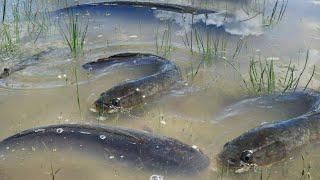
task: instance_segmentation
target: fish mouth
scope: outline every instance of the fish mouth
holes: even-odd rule
[[[120,111],[121,107],[112,105],[112,104],[103,103],[98,101],[94,103],[94,108],[90,108],[91,111],[95,113],[104,114],[112,114]]]
[[[219,154],[216,158],[217,163],[220,168],[225,168],[229,169],[235,173],[239,174],[242,173],[246,172],[257,166],[258,165],[254,164],[246,163],[240,160],[241,161],[236,161],[235,159],[227,158],[226,159],[223,155]]]
[[[238,167],[235,171],[235,173],[243,173],[248,171],[253,168],[257,167],[257,166],[256,164],[252,164],[246,163],[242,161],[240,161],[240,168]]]

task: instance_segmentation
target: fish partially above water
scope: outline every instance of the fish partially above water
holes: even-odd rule
[[[272,123],[265,124],[259,127],[253,129],[226,143],[218,156],[218,161],[223,165],[234,170],[239,173],[247,171],[252,167],[269,165],[287,158],[294,152],[300,148],[311,143],[320,142],[320,115],[319,108],[320,98],[319,93],[309,91],[304,92],[297,92],[287,93],[283,95],[279,95],[280,99],[286,99],[290,96],[294,98],[297,96],[301,98],[305,101],[304,106],[309,108],[305,113],[295,118],[280,121]]]
[[[209,160],[207,156],[202,153],[202,151],[172,138],[156,135],[142,131],[110,126],[103,126],[71,124],[61,124],[35,128],[23,131],[17,134],[7,138],[0,142],[0,152],[2,156],[13,151],[17,151],[21,149],[28,152],[32,152],[42,150],[50,150],[54,149],[58,150],[62,150],[66,148],[72,148],[72,150],[80,149],[101,157],[111,157],[121,162],[127,162],[137,167],[141,167],[149,170],[153,170],[169,172],[196,172],[205,169],[209,164]]]
[[[135,80],[129,80],[122,83],[113,87],[105,92],[101,94],[99,99],[94,102],[96,109],[100,112],[113,113],[125,109],[130,109],[139,105],[143,104],[153,97],[169,90],[173,87],[172,86],[181,80],[181,76],[179,68],[172,62],[168,60],[158,56],[150,54],[136,53],[122,53],[105,58],[92,62],[83,65],[83,68],[91,72],[95,72],[117,64],[124,65],[133,65],[137,66],[148,65],[153,65],[156,69],[154,73]]]

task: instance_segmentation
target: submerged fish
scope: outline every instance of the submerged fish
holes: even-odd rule
[[[175,139],[156,135],[142,131],[128,129],[119,127],[71,124],[62,124],[60,125],[54,125],[29,129],[7,138],[0,142],[0,152],[4,153],[23,148],[26,151],[30,150],[49,149],[62,149],[72,147],[73,150],[77,148],[83,151],[89,151],[96,155],[107,155],[121,161],[132,163],[133,165],[152,170],[158,170],[172,172],[194,172],[199,171],[205,168],[209,165],[208,157],[201,152],[201,150],[194,148]]]
[[[238,173],[246,171],[255,166],[266,166],[285,159],[296,150],[307,144],[320,141],[320,131],[319,94],[311,91],[305,92],[295,92],[291,93],[292,98],[289,98],[290,93],[277,96],[281,99],[295,99],[297,96],[305,100],[305,106],[309,108],[306,113],[298,117],[291,119],[262,125],[262,126],[255,128],[226,143],[218,156],[218,161],[229,168],[234,169]]]
[[[13,73],[20,71],[28,67],[29,66],[35,65],[41,57],[51,52],[54,49],[48,49],[43,51],[42,51],[32,56],[21,61],[17,64],[11,67],[7,67],[3,69],[3,71],[0,75],[0,79],[6,78],[7,77]]]
[[[181,80],[181,76],[179,68],[172,62],[168,60],[158,56],[150,54],[134,53],[124,53],[115,55],[92,62],[83,65],[83,68],[91,72],[98,71],[117,64],[126,65],[135,65],[139,66],[144,65],[151,65],[155,66],[156,70],[155,74],[150,75],[134,80],[129,80],[122,83],[113,87],[100,95],[100,98],[94,102],[96,107],[99,112],[113,113],[123,109],[129,109],[139,105],[141,105],[151,98],[155,96],[171,89],[174,84]]]
[[[158,3],[152,2],[148,2],[128,1],[109,1],[107,2],[95,3],[83,4],[69,7],[59,10],[55,12],[57,14],[62,13],[68,11],[72,11],[76,10],[77,11],[81,11],[82,8],[85,9],[92,7],[93,8],[98,9],[97,7],[103,8],[110,7],[116,7],[114,6],[122,7],[126,6],[124,7],[140,8],[139,11],[143,8],[149,8],[153,10],[162,10],[175,12],[180,13],[200,14],[204,14],[217,13],[217,11],[213,10],[205,9],[201,8],[197,8],[189,6],[180,5],[176,4],[165,3],[157,2]]]
[[[226,107],[222,112],[218,113],[214,120],[219,121],[224,120],[229,118],[238,117],[244,114],[250,113],[251,114],[255,113],[255,114],[259,115],[263,113],[273,113],[286,115],[290,115],[291,117],[295,117],[299,115],[303,114],[312,110],[316,110],[319,106],[320,101],[320,97],[317,93],[309,91],[299,91],[287,93],[266,95],[264,96],[249,98],[244,99]]]

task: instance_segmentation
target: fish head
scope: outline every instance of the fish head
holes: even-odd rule
[[[122,110],[128,110],[142,103],[145,97],[138,88],[134,88],[131,84],[132,83],[123,83],[123,84],[116,86],[105,92],[101,94],[101,95],[98,100],[95,101],[95,106],[99,113],[105,113],[109,114],[116,113]]]
[[[96,108],[99,113],[109,113],[107,114],[115,113],[119,111],[120,111],[121,107],[121,102],[120,98],[111,98],[101,97],[97,100],[96,100],[94,104]]]
[[[8,68],[4,68],[2,73],[0,75],[0,79],[8,77],[10,74],[10,69]]]
[[[263,127],[261,128],[256,128],[240,136],[225,144],[222,150],[218,155],[217,159],[220,164],[228,168],[233,169],[237,173],[241,173],[249,170],[254,167],[259,166],[266,166],[283,159],[286,157],[286,151],[285,144],[275,137],[277,133],[274,127]]]

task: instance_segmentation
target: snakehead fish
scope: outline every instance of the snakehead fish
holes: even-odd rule
[[[108,8],[119,7],[123,7],[140,8],[139,10],[143,9],[144,8],[148,8],[152,10],[161,10],[174,12],[181,13],[196,14],[194,15],[202,14],[206,14],[217,13],[217,11],[215,10],[206,9],[193,7],[189,6],[174,4],[157,2],[157,3],[153,2],[149,2],[129,1],[107,1],[109,2],[92,3],[86,4],[82,4],[65,8],[60,10],[55,11],[54,14],[58,14],[63,13],[69,11],[80,11],[83,9],[87,9],[91,7],[96,9],[101,8],[105,8],[110,7]]]
[[[87,152],[105,157],[105,155],[111,156],[121,162],[126,162],[132,165],[144,168],[148,170],[157,170],[169,172],[196,172],[206,168],[209,164],[208,157],[202,153],[202,151],[172,138],[152,134],[147,132],[111,126],[70,124],[61,124],[35,128],[23,131],[5,139],[0,142],[0,153],[4,156],[8,153],[22,149],[25,151],[34,151],[50,149],[62,150],[66,148],[72,148],[72,150],[81,149],[81,152]]]
[[[3,71],[0,75],[0,79],[3,79],[7,77],[13,73],[20,71],[28,67],[29,66],[35,65],[41,57],[51,52],[54,49],[49,48],[49,49],[42,51],[32,56],[21,61],[17,64],[11,67],[7,67],[3,69]]]
[[[308,91],[303,92],[298,92],[286,93],[282,95],[278,95],[278,98],[283,99],[294,98],[298,97],[303,101],[305,107],[300,107],[303,108],[308,107],[305,113],[297,117],[291,119],[265,124],[250,130],[230,141],[225,144],[222,150],[218,155],[218,161],[223,165],[235,170],[235,172],[241,173],[242,172],[247,171],[252,167],[270,165],[274,163],[285,159],[298,149],[310,143],[320,142],[320,114],[319,110],[320,98],[319,93]],[[276,98],[274,95],[265,97],[263,98]]]
[[[101,94],[99,99],[94,102],[96,109],[100,112],[113,113],[125,109],[130,109],[136,106],[140,105],[144,103],[151,98],[155,96],[171,89],[174,84],[181,80],[181,76],[179,68],[172,62],[168,60],[158,56],[150,54],[136,53],[121,53],[123,54],[118,54],[92,62],[83,65],[83,68],[91,72],[95,72],[104,69],[113,65],[134,65],[138,66],[147,65],[153,65],[156,69],[154,73],[135,80],[129,80],[117,85],[106,91]]]

